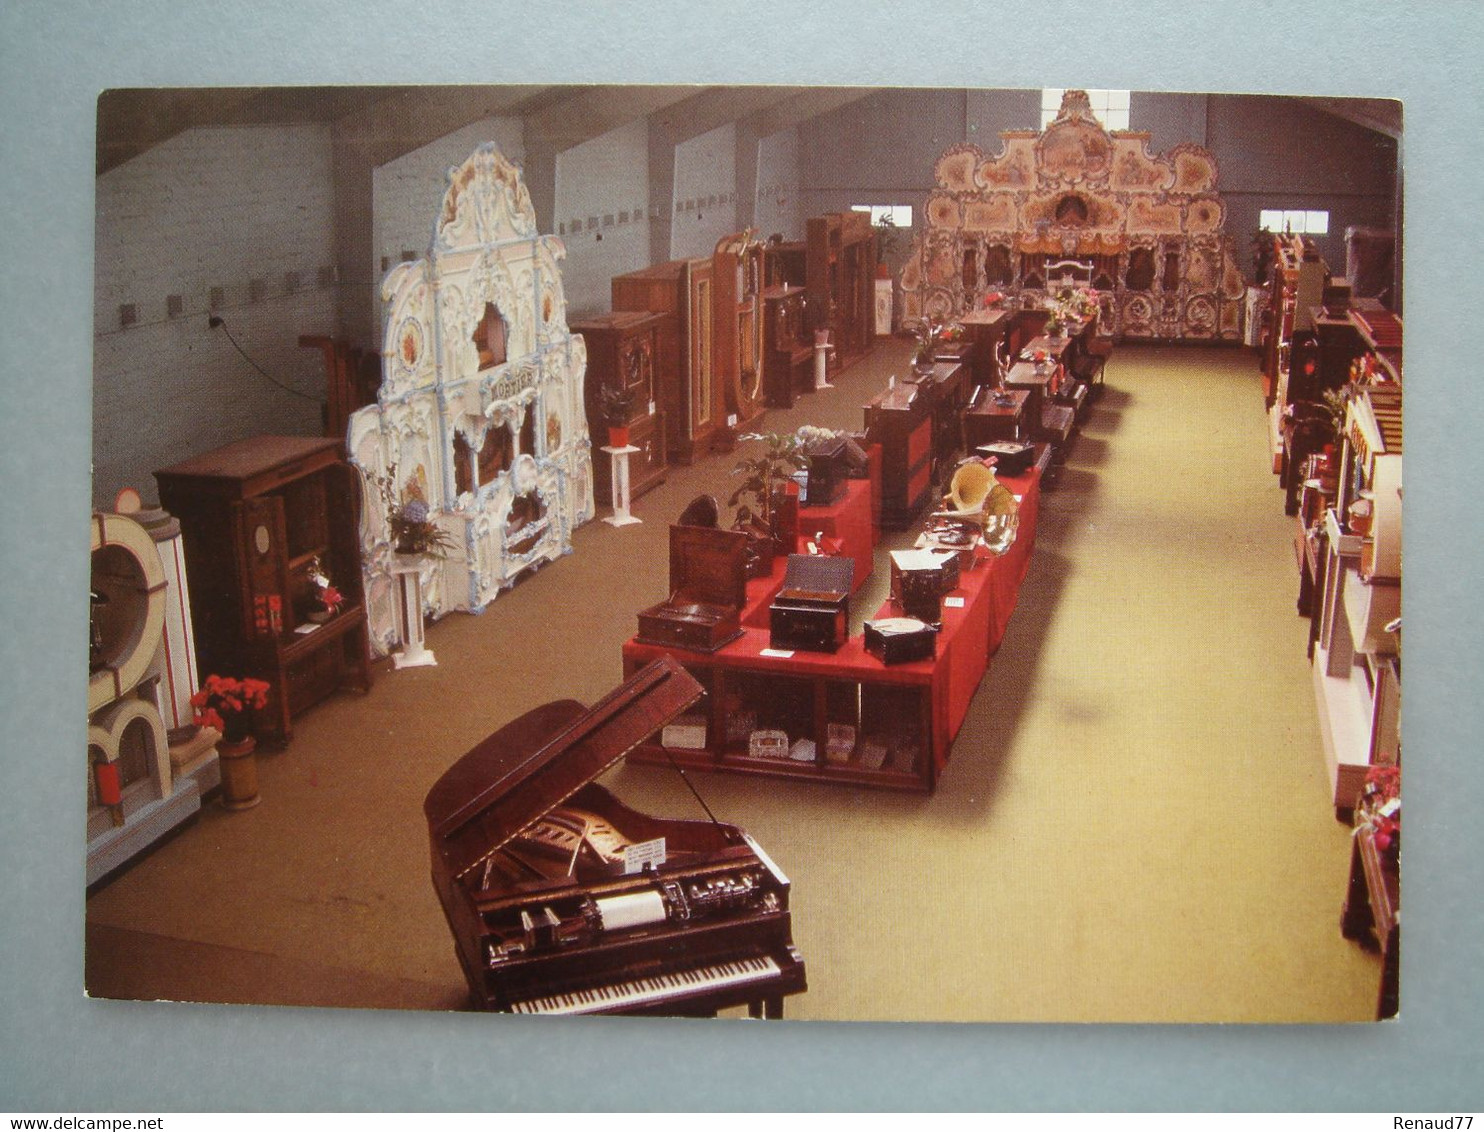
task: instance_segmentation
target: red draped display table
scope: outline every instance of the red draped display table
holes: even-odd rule
[[[1003,480],[1021,499],[1019,537],[1005,556],[993,557],[981,548],[975,565],[961,572],[959,588],[945,599],[935,658],[887,666],[865,651],[863,635],[852,636],[837,653],[775,652],[768,647],[767,608],[782,582],[781,559],[770,577],[750,581],[743,636],[711,654],[629,641],[622,650],[626,677],[663,653],[680,661],[708,690],[692,722],[705,724],[705,746],[661,746],[658,737],[629,753],[634,762],[677,764],[685,768],[798,778],[909,791],[932,792],[978,687],[1011,616],[1033,550],[1039,499],[1039,472]],[[888,601],[876,616],[901,615]]]

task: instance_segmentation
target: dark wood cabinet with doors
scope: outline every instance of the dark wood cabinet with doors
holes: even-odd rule
[[[876,236],[868,213],[852,211],[809,218],[806,222],[808,300],[811,306],[811,320],[815,328],[829,326],[838,364],[842,368],[874,347]]]
[[[612,310],[661,312],[669,315],[659,335],[659,364],[656,372],[660,395],[658,399],[665,416],[667,453],[670,460],[687,465],[710,454],[717,429],[725,424],[726,402],[714,361],[713,324],[714,317],[713,268],[711,259],[682,259],[659,264],[611,279]]]
[[[813,388],[813,355],[812,336],[807,329],[804,291],[802,287],[780,285],[764,289],[762,294],[764,339],[763,368],[765,395],[769,406],[791,408],[797,394]]]
[[[667,473],[666,420],[657,379],[666,316],[656,312],[618,311],[571,322],[571,331],[584,337],[588,358],[584,396],[591,441],[594,448],[593,473],[595,497],[607,500],[611,489],[611,463],[598,449],[608,444],[608,424],[603,413],[603,389],[620,387],[630,395],[630,444],[640,450],[630,458],[631,497],[635,498],[664,481]]]
[[[178,518],[182,531],[200,675],[249,676],[270,683],[269,703],[257,718],[258,738],[271,744],[289,740],[294,717],[341,687],[365,692],[370,686],[369,654],[358,535],[359,488],[354,470],[344,462],[341,441],[328,438],[260,436],[243,440],[156,472],[161,504]],[[328,620],[312,620],[315,565],[344,597]]]

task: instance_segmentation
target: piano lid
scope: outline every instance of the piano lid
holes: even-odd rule
[[[423,806],[433,843],[455,876],[464,875],[700,699],[704,688],[671,657],[660,657],[588,709],[568,699],[536,708],[496,731],[452,765],[429,791]]]

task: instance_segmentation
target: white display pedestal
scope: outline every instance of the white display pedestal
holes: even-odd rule
[[[425,647],[421,572],[422,560],[415,556],[402,556],[398,555],[391,568],[391,572],[397,579],[399,592],[398,613],[398,628],[402,648],[391,655],[396,668],[437,665],[433,652]]]
[[[631,454],[641,450],[635,446],[628,445],[621,447],[603,446],[601,450],[610,455],[612,463],[611,486],[613,515],[604,518],[604,522],[616,527],[642,523],[641,519],[630,514],[630,490],[629,459]]]
[[[814,390],[819,391],[835,388],[827,380],[827,361],[828,355],[833,348],[829,342],[827,335],[821,338],[820,334],[816,333],[814,352]]]

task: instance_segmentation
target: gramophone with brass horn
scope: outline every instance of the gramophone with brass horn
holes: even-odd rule
[[[942,509],[932,514],[927,532],[930,540],[939,548],[970,551],[981,541],[993,555],[1004,554],[1013,543],[1017,534],[1019,505],[1013,493],[995,477],[991,463],[972,458],[960,464],[953,474]]]

